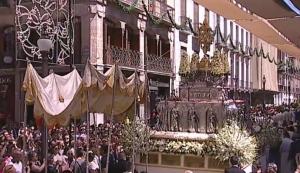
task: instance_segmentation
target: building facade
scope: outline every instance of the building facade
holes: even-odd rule
[[[143,1],[133,0],[120,0],[114,1],[98,0],[96,1],[75,1],[73,25],[74,29],[74,58],[72,62],[80,71],[88,59],[101,70],[105,70],[116,62],[122,67],[125,73],[129,75],[138,69],[140,73],[147,71],[150,87],[150,104],[148,110],[154,109],[157,102],[168,97],[173,88],[177,94],[180,83],[179,69],[181,56],[184,51],[190,56],[197,53],[201,59],[205,55],[200,48],[197,36],[193,33],[206,18],[209,25],[215,32],[219,27],[220,33],[215,35],[214,41],[208,53],[211,57],[217,48],[221,49],[226,53],[230,68],[230,74],[226,83],[223,87],[228,91],[230,99],[243,100],[250,104],[259,103],[255,101],[253,93],[262,90],[262,77],[266,75],[266,88],[272,96],[277,95],[270,101],[279,104],[286,102],[287,79],[291,80],[291,87],[292,101],[299,96],[300,88],[299,78],[297,74],[288,75],[277,69],[277,65],[259,56],[254,55],[246,51],[250,48],[263,49],[265,53],[275,57],[286,59],[287,55],[282,53],[278,55],[279,50],[258,38],[232,20],[226,19],[221,14],[217,14],[209,10],[192,0],[147,0]],[[16,57],[20,59],[25,57],[16,43],[15,22],[15,5],[12,0],[1,0],[0,5],[0,95],[1,99],[0,118],[20,122],[26,120],[24,114],[30,114],[33,108],[24,106],[24,93],[20,90],[26,66],[26,61],[16,61]],[[71,69],[67,66],[51,65],[51,69],[60,74],[65,74]],[[40,63],[35,63],[37,70],[41,72]],[[293,59],[293,64],[299,64],[297,59]],[[141,113],[145,109],[141,105]],[[180,28],[174,26],[180,24]],[[66,64],[71,63],[66,60]]]

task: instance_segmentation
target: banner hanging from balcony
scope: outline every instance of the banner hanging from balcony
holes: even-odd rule
[[[82,79],[76,69],[66,75],[62,76],[53,73],[44,78],[41,77],[36,71],[31,64],[28,64],[23,84],[23,88],[26,92],[25,99],[27,104],[34,104],[34,114],[36,119],[44,119],[48,126],[60,125],[64,126],[69,123],[70,118],[78,118],[86,112],[102,113],[111,114],[113,93],[113,87],[115,92],[114,97],[114,115],[119,115],[127,111],[134,103],[135,98],[138,97],[142,100],[144,100],[144,78],[141,80],[137,73],[132,74],[132,75],[126,79],[118,66],[114,66],[105,73],[101,73],[95,69],[95,67],[90,64],[86,65],[83,78]]]

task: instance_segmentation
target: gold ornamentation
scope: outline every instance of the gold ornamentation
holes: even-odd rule
[[[181,60],[179,70],[179,74],[182,76],[186,76],[190,71],[190,66],[189,59],[188,55],[186,51],[182,51],[181,56]]]
[[[195,53],[194,52],[191,59],[190,68],[191,73],[196,73],[198,71],[198,67],[197,67],[199,63],[199,55]]]
[[[229,65],[226,54],[223,53],[218,50],[214,52],[214,56],[212,57],[211,66],[211,72],[213,75],[220,76],[225,75],[229,73]]]
[[[210,49],[211,44],[213,43],[214,37],[213,31],[210,27],[208,23],[207,18],[206,20],[205,18],[203,23],[199,28],[199,35],[198,39],[200,46],[200,47],[203,51],[205,55]]]
[[[198,70],[201,71],[209,71],[211,67],[211,63],[207,56],[205,54],[204,56],[201,60],[198,65]]]

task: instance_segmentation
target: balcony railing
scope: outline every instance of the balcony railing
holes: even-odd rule
[[[131,5],[135,3],[137,3],[136,6],[136,8],[140,9],[141,11],[143,8],[141,1],[137,0],[122,0],[120,1],[127,5]]]
[[[129,67],[134,68],[139,68],[140,64],[140,57],[141,53],[137,51],[128,49],[124,49],[116,47],[109,47],[108,49],[107,47],[105,54],[105,58],[104,63],[109,64],[113,64],[118,61],[118,64],[121,66]]]
[[[153,0],[149,2],[148,9],[151,14],[160,19],[162,18],[164,20],[168,22],[170,22],[169,18],[167,14],[167,12],[168,10],[172,18],[174,18],[174,12],[175,12],[173,7],[172,7],[165,3],[160,1],[161,0]]]
[[[146,54],[147,64],[147,69],[151,71],[154,71],[166,73],[172,73],[171,63],[171,59],[166,57],[163,57],[155,55],[148,54],[147,56]]]

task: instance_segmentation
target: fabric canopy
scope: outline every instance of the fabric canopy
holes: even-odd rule
[[[87,112],[111,114],[113,94],[113,88],[115,88],[113,114],[118,115],[127,111],[134,103],[136,97],[139,97],[142,101],[144,97],[145,77],[138,76],[136,72],[127,78],[123,74],[118,66],[114,66],[105,73],[104,74],[98,71],[95,67],[88,63],[85,68],[83,77],[82,79],[76,69],[66,75],[62,76],[52,73],[43,79],[36,71],[31,64],[28,64],[23,84],[23,89],[26,91],[25,100],[27,104],[34,104],[34,115],[36,119],[44,118],[44,119],[48,126],[59,125],[66,126],[69,122],[70,118],[78,118]]]

